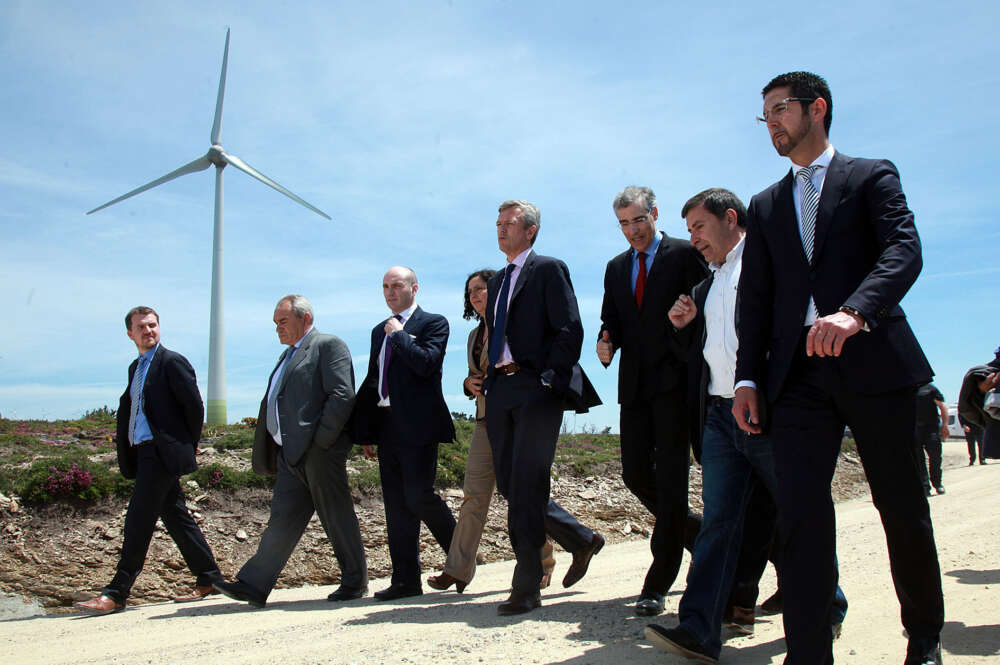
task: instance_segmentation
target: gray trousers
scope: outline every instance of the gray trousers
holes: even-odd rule
[[[237,575],[237,579],[247,584],[264,595],[268,595],[306,528],[314,512],[318,513],[321,522],[334,551],[341,573],[341,585],[353,588],[366,587],[368,580],[366,558],[346,472],[346,459],[352,447],[335,445],[326,451],[312,446],[297,467],[289,466],[279,448],[277,460],[277,477],[271,504],[269,521],[254,556],[246,562]]]

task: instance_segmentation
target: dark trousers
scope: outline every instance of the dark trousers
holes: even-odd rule
[[[589,543],[592,534],[550,499],[550,474],[563,413],[561,400],[534,375],[522,372],[509,376],[497,376],[490,387],[486,404],[486,425],[491,446],[498,491],[508,500],[508,531],[517,562],[511,586],[515,592],[536,594],[543,572],[540,556],[547,530],[561,546],[572,551],[584,543]]]
[[[919,477],[913,443],[915,420],[915,390],[905,389],[877,395],[861,395],[845,387],[836,359],[804,356],[804,333],[783,389],[773,407],[770,437],[773,443],[782,552],[781,588],[784,594],[784,624],[787,647],[786,665],[826,665],[833,662],[829,621],[837,582],[835,516],[830,489],[845,425],[850,425],[886,536],[893,580],[900,605],[902,622],[911,639],[938,639],[944,615],[940,573],[928,504]]]
[[[389,551],[393,569],[391,579],[391,584],[413,587],[420,587],[419,531],[421,521],[426,525],[447,556],[449,550],[456,522],[448,506],[434,490],[437,466],[438,442],[420,444],[407,440],[404,433],[397,430],[391,418],[382,417],[379,438],[378,457],[385,512]]]
[[[976,459],[976,453],[978,445],[978,457],[980,464],[985,464],[985,459],[983,449],[983,429],[974,425],[970,425],[969,430],[965,432],[965,436],[967,443],[969,459],[971,465]]]
[[[685,540],[685,526],[688,509],[688,491],[689,451],[685,392],[681,390],[662,393],[649,400],[644,400],[621,406],[620,416],[622,473],[624,484],[654,516],[655,520],[650,545],[653,560],[644,582],[644,590],[666,594],[676,578],[680,567]]]
[[[918,459],[918,468],[925,491],[929,491],[931,487],[937,488],[942,486],[942,444],[939,432],[935,430],[926,430],[922,431],[918,429],[915,434],[916,444],[916,452]],[[925,451],[927,459],[923,459]]]
[[[126,513],[122,551],[116,572],[110,584],[103,589],[103,594],[119,602],[125,601],[135,580],[142,569],[157,519],[161,518],[167,531],[176,544],[191,572],[195,574],[197,586],[208,586],[223,579],[210,548],[198,526],[188,511],[178,478],[166,469],[158,455],[156,442],[149,442],[137,447],[137,472],[134,490]]]
[[[255,554],[246,562],[237,575],[237,579],[247,584],[266,597],[272,589],[314,513],[318,513],[328,539],[332,545],[341,575],[341,585],[352,588],[364,588],[368,580],[366,558],[346,472],[346,462],[351,445],[339,445],[325,450],[312,446],[297,467],[288,466],[280,447],[277,460],[277,475],[270,507],[270,517]]]

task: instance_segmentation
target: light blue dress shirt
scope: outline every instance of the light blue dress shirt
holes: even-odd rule
[[[646,256],[645,265],[646,263],[646,272],[647,278],[652,266],[653,261],[660,245],[662,237],[662,232],[657,231],[652,240],[649,247],[645,250]],[[638,251],[633,249],[631,263],[631,286],[634,294],[639,268]]]
[[[154,348],[140,355],[140,361],[145,358],[147,365],[147,370],[142,379],[142,384],[138,386],[139,392],[139,402],[135,420],[134,439],[136,445],[152,439],[153,435],[144,411],[144,386],[145,380],[148,375],[148,367],[151,363],[155,354],[159,347],[158,343]],[[138,375],[138,365],[136,373]]]

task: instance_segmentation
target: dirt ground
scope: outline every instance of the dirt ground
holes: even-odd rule
[[[120,552],[126,501],[110,499],[83,509],[61,504],[31,510],[0,499],[0,593],[17,595],[52,612],[68,611],[74,601],[93,597],[111,577]],[[212,548],[223,574],[230,578],[253,553],[268,518],[270,490],[249,488],[235,492],[207,491],[191,485],[185,488],[188,504]],[[603,476],[573,477],[569,469],[555,468],[551,495],[585,524],[604,535],[609,543],[648,539],[653,524],[650,515],[621,482],[619,464],[611,464]],[[188,589],[194,581],[169,536],[159,522],[144,569],[133,588],[130,604],[164,601]],[[335,558],[316,515],[279,579],[277,588],[335,584],[340,579]],[[377,493],[354,495],[371,578],[385,577],[391,572],[381,496]],[[513,556],[506,530],[506,502],[495,494],[480,549],[480,563],[510,560]],[[857,455],[847,453],[841,457],[835,482],[838,499],[850,498],[867,492]],[[427,574],[441,569],[446,558],[425,527],[422,531],[422,565]],[[701,468],[693,464],[690,475],[689,492],[691,509],[700,513]],[[445,489],[441,493],[456,515],[463,495],[460,489]],[[228,464],[237,463],[226,454],[207,449],[200,459],[203,464],[225,456]]]
[[[614,542],[594,558],[587,577],[569,590],[555,584],[543,593],[543,607],[522,617],[499,617],[495,606],[507,596],[513,563],[508,561],[482,566],[465,594],[430,591],[419,597],[384,603],[368,598],[335,605],[324,600],[332,586],[310,586],[274,591],[265,609],[254,610],[219,596],[195,604],[151,603],[103,618],[61,613],[0,623],[0,662],[36,665],[117,663],[228,664],[405,664],[409,665],[542,663],[554,665],[680,664],[690,662],[654,649],[642,635],[649,619],[635,616],[632,607],[649,559],[648,547],[638,536],[607,528]],[[963,442],[947,443],[946,495],[930,498],[941,564],[947,615],[942,638],[948,665],[992,664],[1000,654],[997,587],[1000,583],[1000,526],[989,506],[995,503],[1000,464],[967,467]],[[851,603],[842,636],[834,645],[835,662],[856,665],[899,664],[905,651],[880,522],[867,495],[837,504],[838,542],[842,585]],[[781,618],[759,615],[754,635],[727,639],[720,662],[750,665],[777,665],[784,658]],[[658,623],[675,626],[679,591],[672,591]],[[773,574],[769,567],[762,584],[762,598],[774,591]],[[566,569],[571,556],[557,554],[557,576]],[[583,502],[601,504],[611,497],[600,496]],[[373,588],[382,588],[385,580],[372,580]],[[585,481],[576,491],[587,492]]]

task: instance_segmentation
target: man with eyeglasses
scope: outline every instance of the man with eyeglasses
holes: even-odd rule
[[[852,158],[835,151],[828,138],[833,103],[827,81],[809,72],[793,72],[776,77],[763,88],[763,122],[779,155],[790,157],[792,169],[781,180],[752,198],[750,203],[737,310],[740,324],[733,415],[742,430],[761,433],[760,403],[768,401],[782,539],[786,664],[824,665],[833,662],[831,633],[827,622],[837,581],[835,562],[835,517],[830,488],[845,424],[851,427],[886,534],[893,578],[908,639],[905,665],[941,664],[940,633],[943,623],[941,580],[930,515],[913,450],[916,388],[934,375],[898,303],[919,275],[922,264],[920,240],[894,165],[890,161]]]
[[[655,517],[650,546],[653,557],[635,608],[638,615],[651,616],[664,612],[664,597],[676,578],[681,563],[688,506],[689,451],[687,425],[686,365],[667,313],[679,295],[686,294],[709,273],[701,254],[687,241],[670,237],[656,229],[658,213],[654,191],[648,187],[628,186],[612,201],[618,224],[630,247],[607,263],[600,328],[596,350],[599,360],[608,367],[616,351],[621,350],[619,373],[620,437],[623,482]]]

